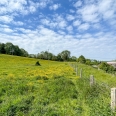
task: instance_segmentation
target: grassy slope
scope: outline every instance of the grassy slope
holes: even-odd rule
[[[28,58],[24,58],[15,56],[4,55],[0,55],[0,116],[56,116],[111,116],[115,116],[115,112],[114,114],[111,113],[110,106],[110,87],[112,87],[116,85],[116,78],[111,75],[107,74],[102,71],[99,71],[90,67],[91,66],[87,66],[80,64],[78,64],[78,74],[79,76],[79,72],[80,68],[83,68],[83,78],[79,79],[75,74],[74,70],[67,63],[53,62],[49,61],[39,60],[41,66],[35,66],[35,61],[36,63],[37,59]],[[89,74],[93,74],[96,79],[96,85],[92,87],[89,86]]]
[[[78,70],[79,72],[82,67],[82,76],[85,77],[89,78],[91,74],[92,75],[93,75],[97,82],[101,83],[105,83],[106,84],[110,87],[116,87],[116,76],[103,72],[105,71],[99,70],[97,69],[90,66],[89,66],[82,64],[78,64]]]

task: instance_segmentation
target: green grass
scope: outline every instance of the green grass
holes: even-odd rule
[[[41,66],[35,66],[36,61],[38,61],[37,59],[20,57],[7,55],[0,55],[0,116],[116,116],[116,112],[112,113],[110,107],[110,88],[116,86],[116,77],[109,74],[104,73],[103,71],[92,68],[92,67],[81,64],[77,64],[78,66],[78,75],[77,77],[75,72],[73,68],[68,65],[71,63],[61,62],[55,62],[43,60],[39,60]],[[89,81],[89,77],[92,73],[94,76],[96,80],[96,84],[91,87],[90,86]],[[82,67],[83,71],[82,78],[79,78],[79,72]]]
[[[82,67],[82,76],[88,78],[91,76],[89,75],[93,75],[95,79],[98,83],[104,83],[108,85],[110,87],[115,87],[116,85],[116,76],[111,74],[106,73],[102,70],[99,70],[90,66],[85,65],[83,64],[79,64],[78,62],[78,76],[80,74],[80,70]]]

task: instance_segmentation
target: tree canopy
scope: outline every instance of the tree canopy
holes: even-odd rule
[[[85,57],[82,55],[76,60],[81,63],[85,63],[86,61]]]
[[[18,48],[20,47],[16,45],[14,45],[10,42],[5,43],[7,44],[1,43],[0,44],[0,53],[5,54],[14,55],[27,57],[28,56],[28,52],[22,48]]]

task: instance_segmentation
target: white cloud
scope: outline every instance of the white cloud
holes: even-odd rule
[[[62,35],[66,35],[66,33],[64,31],[60,30],[59,29],[58,34]]]
[[[73,27],[72,26],[68,26],[66,29],[70,32],[68,33],[72,33],[73,29]]]
[[[99,0],[84,0],[84,3],[90,5],[88,4],[93,4],[97,2]]]
[[[78,30],[83,30],[84,31],[89,29],[90,25],[87,23],[83,23],[85,24],[81,24],[78,28]]]
[[[17,12],[22,14],[25,15],[36,12],[38,8],[45,8],[47,5],[48,4],[52,2],[49,0],[42,0],[37,2],[33,2],[33,0],[29,0],[27,3],[27,0],[1,0],[0,3],[0,14],[4,14]]]
[[[93,5],[88,5],[86,6],[76,12],[82,15],[82,17],[83,21],[90,22],[98,22],[99,21],[99,17],[98,10],[97,6]]]
[[[75,4],[74,2],[74,7],[77,8],[82,5],[82,1],[79,0],[79,2],[78,0]]]
[[[51,11],[52,10],[56,10],[62,5],[58,4],[55,4],[49,7]]]
[[[54,20],[58,22],[61,21],[65,20],[63,19],[65,18],[61,15],[57,14],[54,15]]]
[[[98,5],[99,5],[98,8],[99,6],[99,11],[102,12],[104,12],[110,9],[112,9],[113,4],[115,4],[116,3],[115,0],[101,0]]]
[[[47,3],[43,1],[44,2],[40,2],[38,6],[40,7],[38,8],[45,8],[47,4]]]
[[[116,1],[114,0],[109,0],[105,1],[107,0],[102,0],[100,3],[99,1],[98,8],[99,13],[101,13],[104,19],[110,19],[115,18],[114,15],[116,12]]]
[[[58,27],[58,23],[56,19],[56,21],[48,19],[43,18],[42,20],[41,18],[41,22],[43,26],[44,25],[48,26],[53,29],[53,28],[57,28]],[[61,19],[60,23],[62,21]]]
[[[23,9],[23,12],[25,10],[24,6],[28,4],[27,3],[26,0],[18,0],[20,1],[16,0],[12,0],[8,1],[10,0],[5,0],[2,4],[0,8],[1,12],[2,10],[1,14],[11,13],[19,11],[20,13]]]
[[[16,26],[20,26],[24,25],[24,23],[20,21],[13,21],[12,23],[16,25]]]
[[[115,41],[116,43],[116,36],[112,33],[107,33],[107,34],[103,32],[99,33],[97,33],[95,37],[91,34],[90,33],[86,33],[82,35],[78,34],[74,36],[74,35],[69,34],[65,34],[65,32],[61,31],[59,31],[59,34],[55,32],[52,30],[45,28],[42,26],[41,26],[37,29],[33,30],[21,28],[16,29],[19,30],[23,32],[22,34],[16,34],[8,35],[1,33],[0,34],[0,41],[4,42],[11,41],[13,44],[18,45],[19,45],[19,47],[23,48],[29,52],[30,53],[36,53],[36,54],[42,51],[49,49],[51,53],[57,54],[66,49],[71,51],[71,55],[74,55],[78,57],[81,55],[83,55],[87,58],[99,59],[99,60],[103,59],[108,60],[114,59],[116,55],[113,54],[116,54],[115,47],[116,49]],[[4,27],[6,27],[5,24]],[[69,29],[71,28],[70,26]],[[111,38],[113,39],[108,39]],[[107,53],[107,58],[106,56]],[[112,56],[113,55],[115,56]]]
[[[12,33],[13,31],[14,30],[10,29],[10,27],[6,25],[0,25],[0,32],[3,33]]]
[[[48,4],[52,4],[54,2],[50,0],[39,0],[38,5],[38,7],[42,9],[46,7],[47,7]]]
[[[8,28],[9,26],[4,24],[0,24],[0,27],[3,28]]]
[[[80,22],[82,21],[76,20],[73,22],[73,26],[77,27],[78,26],[82,23]]]
[[[62,16],[64,15],[61,15],[55,14],[52,19],[52,21],[50,18],[42,17],[41,21],[40,21],[42,25],[44,25],[48,26],[52,29],[56,28],[57,29],[63,29],[67,27],[68,25],[68,24],[64,17]]]
[[[0,2],[0,6],[1,5],[7,4],[7,0],[1,0]]]
[[[58,23],[56,22],[52,22],[48,25],[52,28],[54,28],[58,26]]]
[[[36,8],[34,6],[30,6],[29,9],[31,13],[35,12],[36,10]]]
[[[70,13],[75,13],[75,10],[71,9],[70,8]]]
[[[75,16],[71,15],[68,14],[67,17],[66,17],[68,21],[71,21],[75,19]]]
[[[68,24],[64,16],[62,15],[55,14],[53,17],[52,23],[56,25],[56,28],[64,29]]]
[[[42,19],[41,22],[44,26],[45,25],[49,26],[50,24],[50,20],[46,19]]]
[[[101,20],[105,20],[109,19],[107,20],[113,20],[111,19],[115,20],[116,16],[115,17],[116,9],[116,1],[114,0],[103,0],[97,1],[93,0],[89,1],[91,0],[85,0],[85,2],[86,4],[81,7],[81,8],[77,10],[77,14],[80,15],[81,15],[82,20],[86,22],[95,23],[100,22]]]
[[[14,31],[12,29],[8,28],[4,28],[4,30],[3,28],[4,32],[8,33],[12,33]]]
[[[58,24],[59,28],[63,29],[67,26],[67,22],[64,20],[60,21]]]
[[[100,24],[99,23],[95,23],[91,26],[96,29],[102,30],[102,28]]]
[[[8,15],[3,15],[5,16],[0,16],[0,22],[7,23],[9,23],[13,21],[13,17]]]

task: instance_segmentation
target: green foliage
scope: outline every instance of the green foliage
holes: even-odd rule
[[[70,51],[66,50],[63,51],[59,54],[64,61],[68,61],[70,57]]]
[[[21,48],[21,49],[16,45],[11,44],[13,43],[7,42],[6,44],[2,43],[0,43],[0,53],[5,54],[14,55],[27,57],[28,56],[28,52]]]
[[[76,62],[77,58],[74,56],[72,56],[72,58],[71,56],[69,60],[75,62]]]
[[[85,64],[87,65],[91,65],[91,60],[90,59],[86,59],[86,60]]]
[[[78,99],[84,100],[85,104],[83,105],[86,105],[81,107],[83,107],[83,111],[85,106],[88,107],[89,113],[88,111],[85,113],[88,113],[84,116],[99,116],[97,115],[102,116],[115,116],[111,110],[110,105],[110,89],[106,86],[108,85],[102,84],[97,83],[91,87],[89,85],[89,79],[85,78],[81,78],[77,80],[78,87],[79,87],[78,91],[80,94],[80,98]]]
[[[102,62],[99,66],[99,68],[103,70],[108,73],[114,73],[115,69],[114,67],[110,65],[105,62]]]
[[[42,51],[42,52],[37,54],[37,58],[47,60],[60,61],[68,61],[70,58],[70,51],[66,50],[63,51],[56,56],[53,54],[47,51]],[[73,56],[73,58],[74,58],[74,57]],[[73,60],[73,59],[72,58],[72,60]]]
[[[41,66],[38,60],[35,64],[37,66]]]
[[[5,44],[4,43],[0,43],[0,53],[6,54],[4,53],[6,53],[5,48]]]
[[[37,58],[47,60],[54,60],[52,59],[56,60],[53,58],[55,56],[51,53],[47,51],[44,52],[43,50],[42,52],[37,54]]]
[[[79,62],[84,64],[86,61],[85,57],[82,55],[76,60]]]

